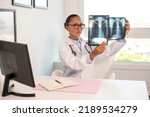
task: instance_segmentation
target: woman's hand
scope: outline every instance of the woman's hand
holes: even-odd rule
[[[125,32],[126,36],[129,32],[130,30],[130,25],[128,20],[126,18],[126,34]]]
[[[92,60],[98,55],[103,53],[105,49],[105,46],[108,44],[105,42],[103,42],[93,50],[90,54],[90,59]]]

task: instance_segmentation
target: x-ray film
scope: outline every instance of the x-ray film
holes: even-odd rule
[[[89,18],[88,36],[88,44],[92,46],[96,46],[103,42],[103,41],[107,42],[105,41],[112,40],[123,39],[125,36],[126,27],[125,25],[126,21],[125,17],[109,17],[109,15],[90,15]]]
[[[107,15],[91,15],[89,16],[89,20],[88,35],[88,44],[91,45],[98,45],[104,41],[107,41],[107,39],[109,35],[109,16]]]
[[[125,30],[126,32],[125,28],[126,29],[125,23],[126,23],[125,17],[110,17],[109,20],[109,28],[110,26],[109,31],[109,38],[110,40],[123,39],[125,36]]]

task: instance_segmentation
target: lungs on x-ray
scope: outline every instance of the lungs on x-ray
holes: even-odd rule
[[[109,20],[109,38],[110,40],[117,39],[123,39],[125,36],[125,28],[126,30],[125,25],[126,22],[124,17],[110,17]]]
[[[109,24],[108,26],[109,20],[109,16],[107,15],[91,15],[90,17],[89,15],[89,20],[88,35],[88,39],[89,45],[99,45],[101,42],[106,41],[107,41],[107,39],[109,35],[108,36],[109,32]]]
[[[94,46],[98,45],[104,41],[119,39],[123,39],[125,36],[125,17],[109,17],[109,15],[90,15],[89,18],[88,36],[88,44],[92,46]]]

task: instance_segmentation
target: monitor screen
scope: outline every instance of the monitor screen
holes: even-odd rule
[[[33,87],[35,87],[35,84],[32,71],[29,55],[28,50],[28,48],[26,44],[15,43],[15,42],[0,41],[0,66],[2,74],[6,76],[5,77],[10,74],[13,74],[12,79],[23,84]]]

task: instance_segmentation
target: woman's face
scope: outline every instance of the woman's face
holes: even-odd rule
[[[72,17],[70,21],[66,27],[66,28],[70,35],[69,37],[74,40],[78,40],[82,31],[82,23],[80,17]]]

